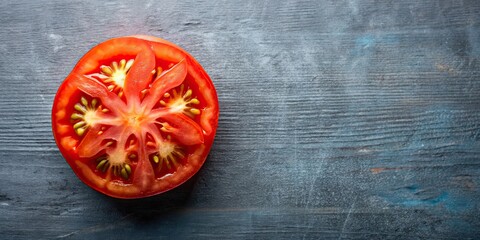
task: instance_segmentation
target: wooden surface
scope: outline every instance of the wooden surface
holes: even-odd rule
[[[53,1],[3,0],[0,6],[0,239],[185,239],[313,239],[324,238],[409,239],[475,238],[480,236],[480,1],[439,1],[356,1],[261,1]],[[169,39],[191,52],[209,73],[217,89],[221,108],[218,133],[208,161],[196,177],[178,189],[156,197],[134,201],[116,200],[93,191],[78,180],[58,151],[50,130],[50,112],[55,91],[80,57],[93,46],[109,38],[133,34],[147,34]]]

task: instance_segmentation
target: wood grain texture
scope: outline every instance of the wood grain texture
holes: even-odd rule
[[[152,1],[15,1],[0,1],[0,232],[3,239],[163,239],[319,239],[475,238],[480,236],[480,110],[480,1],[376,1],[372,0],[326,1]],[[211,154],[199,174],[180,188],[157,197],[132,201],[115,200],[94,192],[79,181],[58,152],[50,130],[50,111],[56,89],[80,57],[93,46],[109,38],[132,34],[149,34],[167,39],[180,45],[195,56],[211,76],[217,89],[221,108],[218,132]]]

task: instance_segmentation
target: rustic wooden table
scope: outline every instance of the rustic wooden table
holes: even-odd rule
[[[480,1],[419,1],[415,0],[397,1],[352,0],[348,1],[163,1],[55,1],[3,0],[0,6],[0,239],[41,239],[62,238],[85,239],[271,239],[364,238],[369,239],[414,238],[474,238],[480,236],[480,6]],[[147,34],[162,37],[178,44],[193,54],[211,76],[217,88],[221,109],[218,132],[212,151],[205,165],[194,178],[178,189],[156,197],[133,201],[117,200],[101,195],[80,182],[59,153],[51,133],[50,113],[54,95],[59,85],[80,57],[93,46],[109,38],[132,34]]]

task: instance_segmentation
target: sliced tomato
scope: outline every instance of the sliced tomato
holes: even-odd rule
[[[178,186],[190,178],[198,171],[205,161],[212,145],[218,123],[219,109],[216,91],[210,78],[198,62],[183,49],[163,39],[147,36],[132,36],[111,39],[96,46],[81,59],[58,89],[52,108],[52,127],[54,136],[61,153],[78,177],[89,186],[102,193],[117,198],[140,198],[162,193]]]

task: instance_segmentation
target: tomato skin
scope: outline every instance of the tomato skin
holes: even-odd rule
[[[183,49],[163,39],[147,36],[132,36],[111,39],[96,46],[84,55],[60,86],[55,97],[52,109],[52,131],[59,150],[79,179],[92,188],[111,197],[128,199],[152,196],[172,189],[180,185],[196,174],[205,161],[213,143],[218,122],[219,110],[217,95],[213,84],[207,73],[197,61]],[[124,73],[120,78],[116,73]],[[111,69],[118,72],[110,74]]]

